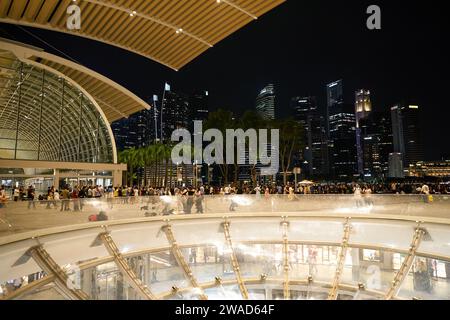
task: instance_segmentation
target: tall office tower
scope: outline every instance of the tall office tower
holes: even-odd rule
[[[352,179],[357,173],[356,138],[355,140],[356,122],[354,108],[353,104],[348,104],[344,102],[343,87],[343,82],[340,80],[327,85],[327,104],[328,126],[328,130],[330,161],[330,172],[335,178],[345,180]]]
[[[117,150],[123,150],[133,148],[138,148],[148,146],[152,141],[152,136],[154,128],[152,121],[151,123],[152,115],[151,110],[142,110],[132,115],[127,118],[116,121],[111,126],[116,142]]]
[[[163,141],[170,141],[172,133],[175,129],[186,128],[184,129],[189,129],[190,127],[189,99],[186,95],[172,91],[166,91],[164,98],[163,105],[161,127],[161,135]]]
[[[359,124],[363,165],[363,173],[364,177],[369,179],[386,177],[388,176],[389,160],[389,154],[393,153],[392,132],[392,127],[389,114],[384,112],[373,112],[368,117],[359,120]]]
[[[358,172],[362,177],[364,174],[364,163],[363,144],[361,134],[360,122],[363,120],[368,118],[372,110],[372,106],[370,96],[370,91],[362,89],[355,92],[355,107],[356,129],[356,138],[357,156]]]
[[[389,155],[389,166],[388,177],[391,178],[404,178],[403,162],[401,153],[394,152]]]
[[[291,99],[291,108],[294,115],[294,119],[300,123],[304,129],[303,141],[305,142],[305,147],[299,156],[299,160],[306,176],[322,176],[328,174],[327,166],[328,160],[328,147],[326,131],[326,122],[324,116],[320,115],[318,110],[316,97],[295,97]]]
[[[415,164],[420,161],[424,161],[424,153],[419,122],[420,112],[419,106],[415,105],[399,104],[391,108],[392,127],[394,147],[394,152],[402,154],[402,160],[404,169],[407,170],[410,164]]]
[[[256,110],[259,115],[265,119],[270,120],[275,119],[275,105],[276,95],[275,88],[273,84],[269,84],[260,92],[256,99]]]
[[[208,117],[209,111],[209,91],[196,91],[190,96],[189,101],[189,105],[190,113],[189,118],[193,121],[206,121]]]

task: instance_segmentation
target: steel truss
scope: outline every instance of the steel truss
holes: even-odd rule
[[[416,252],[422,240],[424,235],[426,234],[426,230],[420,228],[420,221],[415,230],[412,242],[410,246],[408,254],[404,260],[400,268],[396,274],[393,281],[391,282],[391,286],[386,294],[385,299],[389,300],[397,295],[401,285],[405,279],[411,268],[413,264]]]
[[[180,249],[177,243],[170,224],[162,227],[163,232],[164,231],[168,241],[170,242],[172,252],[175,258],[178,263],[182,268],[186,276],[190,281],[193,288],[200,288],[200,287],[188,264],[184,258]],[[204,294],[203,289],[202,292],[199,296],[201,300],[208,300],[208,296]]]
[[[230,223],[226,220],[222,225],[226,242],[229,250],[232,264],[233,270],[235,274],[238,285],[242,296],[244,300],[248,300],[249,296],[248,291],[242,278],[239,265],[233,246],[232,240],[230,234]]]
[[[42,269],[46,274],[54,276],[54,282],[58,290],[66,297],[71,300],[87,300],[90,298],[86,293],[79,289],[69,287],[69,282],[71,283],[69,277],[66,273],[53,259],[49,254],[43,247],[42,245],[38,245],[29,249],[28,253],[34,260]]]
[[[282,221],[281,225],[283,229],[283,256],[284,276],[283,287],[284,297],[285,301],[290,299],[289,277],[289,245],[287,233],[288,233],[289,223],[286,221]]]
[[[114,257],[114,261],[117,265],[119,269],[122,273],[125,279],[136,291],[142,298],[149,300],[157,300],[157,297],[149,290],[147,286],[143,285],[140,279],[136,275],[123,256],[120,252],[114,241],[108,232],[100,233],[99,237],[109,253],[111,255]]]
[[[329,290],[328,300],[336,300],[338,295],[338,291],[339,287],[346,256],[348,247],[348,243],[350,235],[351,228],[350,221],[348,217],[344,225],[344,234],[341,246],[340,255],[339,253],[338,261],[334,278],[330,292]]]

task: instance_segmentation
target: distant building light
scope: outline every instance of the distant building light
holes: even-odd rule
[[[412,109],[419,109],[419,106],[414,105],[410,105],[409,108]]]
[[[335,82],[330,84],[327,86],[330,88],[338,85],[338,82]]]

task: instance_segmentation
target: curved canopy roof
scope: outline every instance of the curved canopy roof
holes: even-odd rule
[[[12,53],[20,59],[25,59],[30,60],[57,71],[68,77],[85,89],[95,100],[101,108],[110,123],[144,109],[150,109],[150,105],[122,86],[94,71],[71,61],[45,52],[41,49],[14,42],[4,39],[0,39],[0,47],[4,50]]]
[[[29,59],[17,56],[12,52],[2,48],[0,50],[0,159],[19,160],[31,160],[86,163],[117,163],[117,156],[113,134],[105,116],[100,107],[91,95],[77,83],[62,73],[45,65]]]
[[[66,0],[1,0],[0,5],[0,22],[16,24],[47,29],[76,35],[104,42],[136,53],[151,59],[176,70],[181,68],[211,47],[245,25],[284,2],[285,0],[124,0],[80,0],[76,1]],[[67,8],[74,3],[78,4],[81,10],[81,30],[69,30],[66,25],[68,15]]]

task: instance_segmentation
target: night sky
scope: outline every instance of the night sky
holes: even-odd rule
[[[448,47],[448,17],[442,2],[430,1],[417,3],[401,0],[380,1],[346,0],[288,0],[287,2],[232,35],[177,72],[145,58],[108,45],[64,34],[35,29],[26,29],[82,64],[118,82],[145,100],[155,94],[161,95],[165,80],[171,84],[173,90],[189,93],[195,90],[209,90],[212,110],[221,107],[239,112],[254,108],[256,94],[268,83],[275,83],[277,91],[277,116],[289,116],[289,101],[292,96],[317,95],[321,108],[325,107],[325,84],[343,78],[347,101],[353,102],[355,89],[364,88],[372,91],[372,100],[375,110],[386,110],[399,101],[420,105],[422,109],[422,124],[427,160],[435,160],[445,154],[450,155],[449,94],[448,77],[450,53]],[[0,24],[0,36],[35,45],[55,54],[61,54],[28,34],[16,26]],[[372,4],[380,5],[382,12],[382,30],[371,31],[366,28],[366,8]]]

